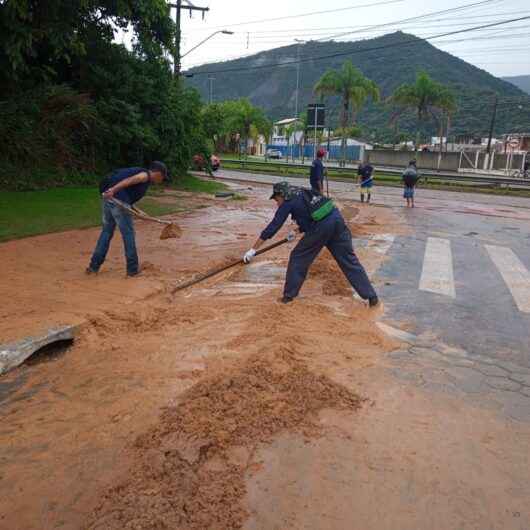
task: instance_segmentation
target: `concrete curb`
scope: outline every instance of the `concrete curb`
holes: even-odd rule
[[[67,325],[49,329],[40,336],[27,337],[15,343],[0,345],[0,375],[6,373],[21,364],[38,350],[43,347],[58,341],[74,339],[76,334],[80,331],[81,325]]]

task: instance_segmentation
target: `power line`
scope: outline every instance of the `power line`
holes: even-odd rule
[[[359,29],[372,28],[374,25],[365,25],[353,26],[348,26],[321,27],[311,28],[306,27],[300,28],[277,29],[263,30],[253,30],[251,33],[255,39],[257,34],[268,34],[287,33],[290,35],[297,32],[312,32],[312,31],[324,33],[335,30],[348,29]],[[501,15],[505,16],[510,15],[522,15],[529,14],[530,10],[505,12],[499,13],[500,12],[478,15],[465,15],[457,17],[445,17],[437,19],[429,20],[429,23],[451,21],[473,20],[496,17]],[[192,32],[195,33],[198,31],[209,31],[213,28],[209,27],[204,29],[197,29]],[[233,32],[237,35],[247,35],[247,30],[239,32]],[[398,25],[399,21],[393,23]]]
[[[292,32],[288,35],[278,35],[274,34],[266,35],[254,35],[252,40],[261,41],[286,42],[284,41],[292,42],[294,37],[302,37],[321,36],[324,32],[315,32],[293,33]],[[434,23],[412,23],[400,25],[400,29],[406,28],[406,32],[413,28],[429,28],[434,26],[438,28],[444,28],[449,27],[454,28],[456,24],[452,23],[442,24],[432,22]],[[457,24],[460,27],[471,27],[477,24],[475,22],[470,22]],[[377,33],[387,31],[382,29],[377,31]],[[493,21],[499,21],[504,19],[497,19]],[[497,31],[495,28],[490,31]],[[244,34],[238,34],[242,37]],[[520,26],[524,28],[528,26]]]
[[[498,35],[500,30],[497,28],[489,28],[482,31],[491,31],[495,34],[486,36],[463,39],[457,39],[444,41],[442,42],[454,43],[478,40],[487,40],[499,38],[508,39],[523,37],[530,37],[529,33],[518,33],[506,35],[503,33],[502,35]],[[276,44],[285,47],[294,46],[291,38],[282,38],[284,39],[262,40],[257,44]],[[526,29],[530,27],[530,25],[523,26],[518,26],[511,28],[502,29],[503,32],[512,31],[516,29]],[[236,41],[225,44],[240,47],[241,47],[241,41]],[[423,38],[423,34],[415,32],[415,36],[419,38]],[[380,37],[381,35],[376,36],[371,36],[370,39]],[[352,42],[350,41],[334,41],[337,42]],[[308,43],[315,42],[320,42],[318,41],[308,41]],[[448,26],[439,26],[443,28]],[[453,25],[448,27],[455,27]],[[383,33],[384,35],[389,33]]]
[[[194,75],[204,75],[218,73],[225,73],[241,71],[252,71],[277,67],[283,67],[295,64],[334,58],[344,56],[351,55],[373,51],[379,51],[383,49],[392,48],[440,38],[475,31],[530,19],[530,16],[526,16],[488,24],[444,33],[423,38],[415,38],[400,42],[361,49],[353,49],[343,52],[314,57],[305,57],[295,60],[286,61],[279,63],[273,63],[265,65],[260,65],[241,67],[236,67],[218,70],[211,70],[207,71],[193,72]]]
[[[463,10],[481,6],[499,1],[500,0],[482,0],[479,2],[468,4],[434,12],[427,13],[425,14],[407,18],[396,22],[386,23],[372,26],[372,29],[376,29],[390,26],[401,23],[420,20],[433,16],[438,15],[456,12]],[[354,32],[349,32],[332,35],[325,39],[326,40],[344,37],[369,30],[359,30]]]
[[[250,25],[269,22],[274,22],[284,20],[308,17],[318,15],[342,12],[358,9],[398,3],[405,1],[406,0],[383,0],[383,1],[361,5],[355,5],[347,7],[313,12],[271,18],[237,23],[214,27],[210,27],[209,29],[217,29],[217,27],[234,27]]]

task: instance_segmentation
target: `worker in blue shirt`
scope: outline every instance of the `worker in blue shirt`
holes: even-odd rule
[[[89,265],[86,270],[86,274],[96,274],[104,262],[116,227],[120,230],[123,240],[126,260],[127,276],[132,277],[139,273],[139,266],[135,240],[135,235],[133,221],[131,214],[110,199],[116,198],[131,207],[143,197],[152,183],[159,184],[168,178],[167,167],[161,162],[153,162],[148,169],[137,167],[119,169],[103,179],[100,184],[100,191],[102,195],[102,229]]]
[[[317,158],[313,162],[310,171],[310,183],[312,191],[316,193],[323,194],[324,192],[324,186],[325,168],[322,161],[326,154],[326,151],[323,149],[318,149],[317,154],[316,152]]]
[[[278,208],[272,221],[263,231],[251,249],[246,252],[243,258],[245,263],[250,263],[265,240],[272,238],[279,230],[290,215],[297,224],[300,232],[304,234],[291,253],[287,270],[282,303],[289,303],[297,296],[306,278],[310,266],[323,248],[327,247],[351,285],[363,300],[369,300],[369,307],[375,307],[379,301],[376,293],[364,269],[354,252],[351,233],[338,209],[334,208],[329,215],[319,221],[313,220],[303,194],[302,190],[291,187],[287,182],[281,182],[274,185],[271,198],[276,201]]]
[[[373,176],[374,168],[369,163],[365,164],[361,163],[358,168],[358,182],[360,185],[360,194],[361,202],[365,202],[365,192],[367,195],[367,203],[370,203],[371,197],[371,193],[373,185]]]

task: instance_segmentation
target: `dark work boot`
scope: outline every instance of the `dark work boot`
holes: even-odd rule
[[[377,307],[379,304],[380,303],[378,297],[376,296],[369,298],[368,303],[369,301],[369,307],[374,308],[372,307]]]
[[[294,299],[290,297],[284,295],[281,299],[281,303],[286,304],[287,304],[293,301]]]

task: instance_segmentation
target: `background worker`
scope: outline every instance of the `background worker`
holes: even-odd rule
[[[102,195],[102,207],[103,213],[102,218],[103,226],[89,265],[86,270],[86,274],[94,274],[98,272],[105,260],[116,227],[117,225],[122,235],[126,260],[127,276],[132,277],[139,273],[139,266],[137,254],[133,221],[131,214],[110,200],[115,198],[131,206],[144,197],[150,185],[154,183],[159,184],[168,178],[167,167],[161,162],[154,162],[150,165],[149,170],[138,167],[119,169],[102,180],[100,184],[100,191]]]
[[[407,207],[414,207],[414,201],[415,187],[419,178],[417,168],[417,163],[415,159],[414,159],[409,162],[408,167],[404,171],[402,175],[402,179],[404,184],[404,198],[406,199]]]
[[[358,176],[359,174],[358,182],[360,185],[360,194],[361,202],[364,203],[366,193],[367,197],[367,203],[369,203],[371,198],[371,192],[373,185],[373,176],[374,168],[368,163],[366,164],[360,164],[358,170]]]
[[[292,251],[289,260],[282,302],[289,303],[297,296],[306,278],[309,268],[324,246],[329,250],[349,282],[362,299],[368,300],[370,307],[376,306],[379,301],[376,293],[363,267],[354,253],[351,233],[339,211],[336,207],[326,217],[319,221],[314,221],[303,195],[303,191],[292,187],[286,182],[281,182],[274,185],[272,194],[270,198],[276,201],[278,208],[272,221],[263,231],[253,247],[245,253],[243,259],[245,263],[249,263],[266,240],[272,238],[279,230],[290,215],[297,224],[300,232],[305,234]]]
[[[318,193],[322,195],[324,194],[324,186],[325,168],[323,163],[323,159],[327,153],[323,148],[318,149],[316,154],[317,158],[313,162],[310,171],[310,182],[311,188],[313,192]]]

